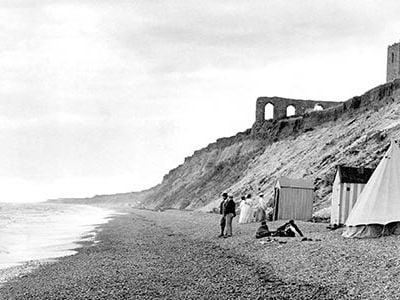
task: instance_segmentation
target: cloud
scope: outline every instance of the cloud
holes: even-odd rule
[[[398,1],[260,1],[159,1],[63,0],[54,2],[49,0],[5,0],[0,2],[0,70],[0,142],[2,146],[0,153],[0,177],[13,177],[36,183],[75,178],[110,178],[110,186],[122,186],[114,181],[121,174],[133,185],[144,187],[158,182],[167,171],[183,161],[184,157],[220,137],[234,134],[251,126],[254,118],[254,102],[257,97],[274,95],[301,98],[344,100],[384,81],[386,45],[398,40]]]
[[[207,2],[201,6],[192,1],[188,1],[183,5],[165,5],[155,2],[141,6],[145,13],[151,17],[140,28],[127,26],[121,29],[120,41],[146,61],[153,62],[153,70],[163,73],[196,71],[205,66],[214,66],[222,68],[241,68],[245,67],[258,68],[272,60],[286,55],[301,56],[313,49],[318,42],[321,51],[336,48],[335,44],[346,39],[354,39],[358,42],[381,32],[382,22],[395,17],[392,13],[377,13],[377,4],[370,2],[352,2],[351,6],[342,1],[328,1],[321,3],[314,1],[253,1],[245,3],[238,1],[232,1],[224,5]]]

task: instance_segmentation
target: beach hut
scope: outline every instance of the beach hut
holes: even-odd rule
[[[375,169],[361,167],[357,168],[340,165],[337,168],[332,190],[331,211],[331,225],[344,225],[349,215],[361,192],[371,176],[374,170]]]
[[[274,201],[273,220],[285,219],[306,220],[312,218],[312,208],[314,197],[314,187],[311,181],[300,179],[292,179],[285,177],[281,177],[276,182],[274,189]]]
[[[400,149],[397,142],[392,141],[388,150],[381,160],[379,164],[361,193],[358,200],[349,215],[345,223],[346,229],[343,233],[343,237],[354,238],[379,237],[384,235],[395,234],[400,234]]]

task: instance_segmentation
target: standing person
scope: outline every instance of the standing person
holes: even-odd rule
[[[220,213],[222,216],[220,222],[221,232],[219,236],[219,237],[223,237],[224,235],[225,227],[226,223],[225,218],[225,209],[228,197],[228,195],[225,191],[222,195],[222,199],[223,199],[221,203],[220,204]]]
[[[240,205],[240,212],[239,221],[238,221],[240,224],[249,223],[251,222],[252,214],[251,201],[250,201],[243,196]]]
[[[257,210],[255,209],[256,203],[253,199],[251,194],[247,194],[246,201],[250,206],[249,213],[249,221],[247,222],[254,222],[256,220]]]
[[[235,216],[235,203],[233,200],[233,196],[230,196],[228,200],[228,196],[227,192],[222,194],[223,200],[220,205],[220,212],[222,216],[220,223],[221,227],[221,232],[220,237],[231,237],[232,235],[232,220]],[[224,236],[225,227],[226,225],[226,233]]]
[[[242,207],[244,204],[246,199],[245,196],[241,196],[241,199],[239,203],[239,207],[237,208],[236,215],[237,215],[239,214],[240,216]]]
[[[264,207],[265,207],[264,194],[260,192],[258,202],[256,206],[257,211],[256,216],[256,221],[258,222],[262,222],[266,221],[267,218],[266,213]]]
[[[228,203],[227,201],[225,209],[226,229],[226,233],[225,237],[231,237],[232,235],[232,221],[233,219],[236,215],[236,205],[233,199],[233,197],[231,194],[229,197]]]

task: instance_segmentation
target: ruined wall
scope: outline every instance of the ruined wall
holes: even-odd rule
[[[292,105],[295,109],[295,116],[306,114],[305,113],[313,110],[316,105],[320,106],[324,109],[331,107],[336,106],[340,104],[340,102],[317,101],[309,100],[304,100],[292,99],[277,97],[258,97],[256,104],[256,122],[265,122],[265,106],[270,103],[274,106],[273,115],[273,119],[276,120],[281,119],[286,117],[287,107]]]
[[[400,96],[400,78],[373,88],[361,96],[354,97],[344,102],[332,102],[336,105],[320,111],[311,111],[307,112],[302,115],[295,118],[256,121],[253,125],[251,133],[253,137],[262,139],[269,142],[273,142],[285,137],[311,130],[315,127],[324,123],[336,120],[346,114],[357,114],[366,111],[377,111],[383,106],[393,102],[395,98]],[[257,101],[257,108],[260,109],[264,102],[259,103],[260,97]],[[284,98],[273,97],[277,102]]]
[[[398,43],[388,46],[387,57],[387,82],[394,80],[392,79],[400,78],[400,43]]]

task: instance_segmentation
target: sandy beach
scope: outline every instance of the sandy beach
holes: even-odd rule
[[[45,264],[30,273],[9,281],[0,288],[0,299],[400,299],[398,288],[400,265],[398,257],[399,249],[399,237],[363,240],[345,240],[340,235],[343,229],[328,231],[325,224],[297,222],[298,226],[311,241],[301,241],[300,237],[292,238],[254,239],[254,233],[259,224],[238,225],[234,220],[234,237],[225,239],[217,238],[219,216],[214,214],[170,210],[162,212],[130,209],[129,214],[117,216],[108,223],[98,228],[97,243],[89,243],[78,249],[76,255],[65,257],[52,264]],[[267,223],[272,230],[284,222]]]

